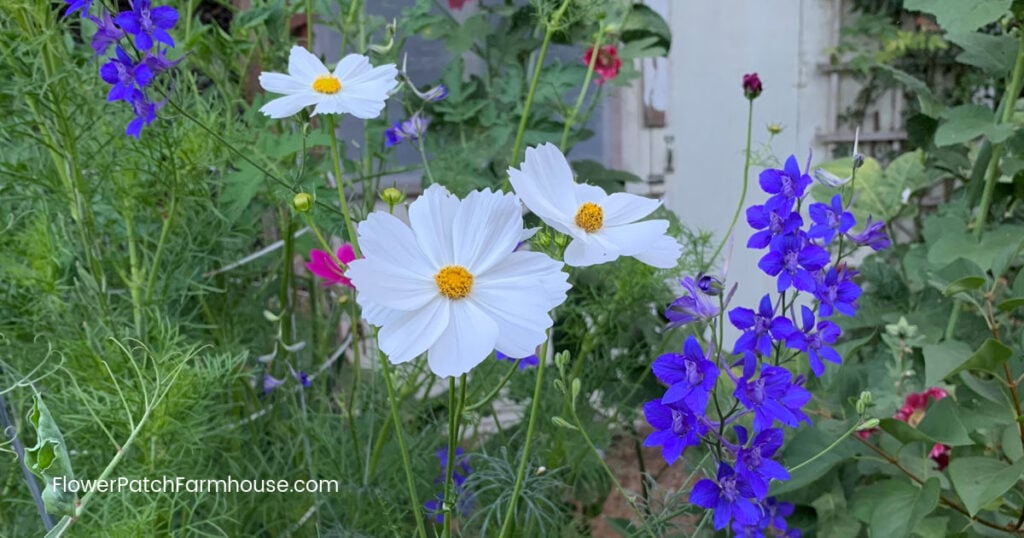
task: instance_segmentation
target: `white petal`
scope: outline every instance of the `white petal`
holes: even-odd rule
[[[663,235],[658,238],[656,242],[645,251],[634,254],[635,258],[644,263],[654,267],[668,269],[674,268],[678,265],[680,257],[682,253],[682,246],[673,238],[667,235]]]
[[[296,45],[291,48],[289,57],[288,70],[289,74],[295,78],[310,85],[319,76],[330,74],[330,72],[322,62],[314,55],[304,48]]]
[[[427,188],[422,195],[413,202],[408,209],[410,224],[415,233],[418,244],[437,269],[454,263],[454,253],[452,245],[453,231],[453,221],[460,205],[459,199],[450,193],[442,186],[436,184]]]
[[[582,204],[584,202],[593,202],[603,207],[605,204],[608,197],[607,193],[602,188],[592,185],[583,183],[574,185],[574,190],[578,204]]]
[[[381,329],[378,336],[380,348],[388,357],[393,364],[399,364],[414,359],[434,344],[449,324],[449,301],[439,297],[420,309],[397,316]]]
[[[352,53],[347,55],[341,59],[335,67],[333,74],[344,84],[350,79],[367,71],[371,68],[369,60],[366,56]]]
[[[381,327],[391,322],[395,317],[403,315],[405,312],[384,307],[375,303],[367,303],[361,306],[361,317],[374,326]]]
[[[657,209],[661,202],[657,200],[627,193],[614,193],[605,200],[602,206],[604,213],[604,226],[614,226],[631,223],[644,218]]]
[[[370,214],[367,219],[358,225],[358,231],[361,249],[364,257],[392,267],[394,270],[403,272],[416,276],[425,276],[433,278],[437,268],[432,267],[421,250],[411,229],[395,216],[379,211]]]
[[[353,94],[365,97],[371,95],[383,98],[398,85],[397,77],[398,73],[395,64],[386,64],[357,72],[346,78],[339,77],[347,91]]]
[[[297,113],[307,106],[315,104],[321,99],[317,94],[311,92],[307,93],[288,95],[277,98],[267,103],[259,109],[260,112],[272,118],[283,118],[291,116]]]
[[[266,91],[281,94],[286,94],[309,93],[311,90],[311,86],[289,75],[278,73],[265,72],[260,75],[259,80],[261,87]]]
[[[455,262],[464,266],[474,275],[482,273],[499,263],[513,252],[522,232],[523,224],[518,198],[513,195],[487,190],[471,192],[461,203],[453,223],[454,232],[453,239]]]
[[[620,247],[595,233],[573,239],[566,248],[564,255],[564,261],[568,266],[583,267],[608,262],[618,258],[621,254]]]
[[[351,280],[357,291],[357,301],[364,309],[373,305],[406,312],[420,308],[440,296],[432,276],[416,275],[390,264],[382,263],[378,260],[360,259],[350,263],[346,274]]]
[[[548,224],[567,234],[567,227],[572,223],[579,204],[577,202],[572,171],[563,154],[552,144],[544,144],[536,148],[527,148],[521,169],[509,168],[508,172],[511,184],[526,206]]]
[[[458,300],[450,302],[451,313],[448,326],[428,351],[428,363],[431,370],[438,376],[445,377],[464,374],[481,362],[494,350],[498,334],[498,325],[470,301]]]
[[[495,269],[480,276],[469,298],[499,324],[499,334],[496,347],[508,356],[527,356],[534,353],[535,348],[547,338],[544,331],[553,324],[549,312],[563,302],[570,287],[567,281],[568,275],[561,270],[562,265],[543,254],[532,252],[516,252]]]

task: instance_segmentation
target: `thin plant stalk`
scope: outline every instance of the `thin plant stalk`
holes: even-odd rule
[[[361,251],[359,247],[355,229],[348,206],[344,190],[343,172],[340,153],[338,146],[336,130],[336,121],[333,114],[327,114],[327,125],[331,142],[331,150],[335,176],[335,180],[342,214],[353,250],[356,257],[361,257]]]
[[[385,355],[380,351],[379,356],[382,369],[382,375],[384,379],[390,405],[392,420],[398,442],[409,491],[413,518],[415,519],[418,533],[421,538],[428,538],[423,519],[422,509],[417,493],[408,451],[398,412],[398,404],[391,376],[391,367]]]
[[[444,525],[442,537],[447,538],[452,537],[452,513],[453,499],[451,498],[456,448],[458,441],[459,412],[456,393],[456,378],[452,375],[449,379],[449,410],[448,439],[442,511],[444,515]]]
[[[531,404],[525,440],[513,490],[503,522],[499,536],[503,538],[510,536],[513,529],[513,518],[518,499],[523,487],[525,473],[529,458],[530,450],[536,422],[543,383],[543,376],[554,332],[552,327],[547,330],[547,338],[543,344],[537,370],[537,377]]]
[[[598,33],[593,45],[591,57],[588,64],[582,87],[573,108],[566,119],[559,145],[560,149],[565,153],[570,131],[581,109],[589,89],[599,52],[604,36],[604,28],[601,28]]]
[[[706,262],[708,268],[715,261],[727,242],[743,209],[748,188],[749,178],[749,171],[751,156],[751,141],[752,127],[753,99],[748,99],[748,111],[743,179],[741,194],[733,217],[726,231],[711,257]]]
[[[436,181],[433,175],[428,161],[423,143],[423,137],[421,135],[417,137],[417,147],[423,166],[425,172],[427,176],[429,185],[435,184]]]

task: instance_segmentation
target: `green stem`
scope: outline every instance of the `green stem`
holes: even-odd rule
[[[145,295],[145,302],[148,304],[151,299],[153,291],[156,286],[156,279],[160,263],[166,242],[166,239],[172,226],[177,204],[178,169],[175,165],[174,174],[174,183],[172,187],[170,202],[166,217],[163,222],[154,257],[151,264],[149,277],[147,280]]]
[[[352,244],[354,253],[357,258],[361,257],[361,251],[358,245],[356,231],[349,210],[346,197],[344,191],[344,186],[340,152],[338,146],[336,130],[336,122],[333,114],[327,114],[327,124],[331,141],[331,151],[335,174],[335,178],[341,210],[349,237],[349,242]]]
[[[797,465],[787,470],[792,473],[820,458],[834,449],[844,440],[855,432],[862,425],[858,419],[853,426],[831,444],[813,456]]]
[[[734,228],[740,214],[744,207],[746,194],[748,187],[748,178],[751,154],[752,115],[753,109],[753,99],[748,99],[748,111],[743,179],[741,195],[735,212],[730,224],[711,257],[705,261],[704,272],[714,263],[730,236]]]
[[[124,217],[127,236],[129,255],[129,268],[130,272],[127,284],[128,284],[133,308],[133,317],[136,333],[142,339],[144,332],[142,309],[143,305],[142,294],[142,278],[137,247],[130,199],[125,201],[125,208]],[[130,192],[125,195],[126,199],[131,197]]]
[[[466,411],[473,411],[489,403],[492,399],[496,397],[500,391],[514,375],[517,370],[521,360],[521,358],[513,364],[505,375],[496,386],[485,396],[480,400],[466,407]]]
[[[998,165],[1002,150],[1002,144],[993,144],[991,157],[986,174],[986,180],[977,221],[975,225],[974,234],[976,240],[980,240],[983,233],[992,201],[995,186],[998,176]],[[1021,90],[1022,79],[1024,79],[1024,32],[1021,34],[1016,60],[1009,85],[1004,96],[1004,104],[1000,124],[1005,124],[1011,121],[1017,100]]]
[[[458,441],[458,413],[456,395],[456,380],[453,375],[449,380],[449,411],[448,440],[443,504],[442,509],[444,516],[444,527],[442,537],[448,538],[452,536],[452,527],[453,499],[451,498],[453,473],[455,465],[455,454]]]
[[[567,118],[566,117],[559,148],[565,153],[570,131],[582,106],[589,89],[604,35],[604,28],[602,27],[599,31],[592,48],[592,52],[590,60],[588,64],[583,84],[574,106]]]
[[[523,111],[517,131],[509,164],[514,164],[518,162],[519,156],[528,119],[548,48],[559,21],[570,4],[572,0],[563,0],[562,4],[552,15],[550,20],[542,23],[546,25],[546,32],[536,62],[529,89],[526,98]],[[509,184],[506,178],[506,191]]]
[[[418,141],[417,148],[423,164],[424,170],[427,176],[428,180],[428,185],[431,185],[437,183],[433,175],[428,161],[426,155],[422,136],[418,136]]]
[[[391,419],[394,425],[396,437],[398,441],[411,502],[412,514],[416,522],[418,532],[421,538],[427,538],[427,534],[413,475],[411,462],[399,416],[397,399],[391,377],[391,367],[385,355],[381,352],[379,356],[391,411]]]
[[[513,518],[518,499],[522,489],[535,426],[543,384],[543,376],[548,356],[548,349],[551,344],[554,332],[552,327],[548,332],[548,336],[543,345],[539,357],[536,382],[531,405],[525,440],[513,490],[499,535],[503,538],[510,536],[513,529]]]

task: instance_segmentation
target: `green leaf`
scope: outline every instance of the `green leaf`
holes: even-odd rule
[[[1019,460],[1014,465],[1009,465],[997,459],[980,457],[958,457],[951,460],[948,470],[949,475],[955,490],[963,502],[965,507],[972,516],[976,514],[985,506],[998,498],[1015,484],[1024,472],[1024,460]]]
[[[906,72],[884,64],[874,66],[879,70],[892,76],[894,80],[901,84],[917,95],[922,114],[932,118],[938,118],[946,108],[940,100],[936,98],[927,84],[923,81]]]
[[[998,367],[1007,361],[1012,355],[1012,349],[1001,343],[989,337],[973,355],[947,375],[951,375],[966,370],[979,370],[991,372],[996,372]]]
[[[1013,125],[1003,124],[996,125],[994,114],[990,108],[981,105],[967,104],[943,111],[942,116],[946,121],[940,125],[935,134],[935,146],[944,146],[964,143],[985,135],[992,143],[1001,143],[1014,133]]]
[[[926,12],[935,15],[940,26],[950,33],[971,32],[982,26],[986,25],[997,20],[1008,13],[1012,0],[906,0],[903,5],[904,10]]]
[[[981,288],[987,281],[984,277],[974,276],[968,276],[959,279],[951,283],[943,290],[943,294],[948,297],[960,293],[972,291]]]
[[[455,31],[451,33],[446,42],[449,53],[453,56],[458,56],[471,49],[475,41],[491,32],[491,25],[482,13],[467,18]]]
[[[925,386],[933,386],[947,377],[971,355],[972,351],[969,345],[963,342],[953,340],[949,340],[939,344],[927,345],[923,347],[925,370]]]
[[[904,480],[890,479],[873,484],[857,492],[855,496],[856,512],[857,516],[869,524],[872,536],[891,538],[902,538],[910,535],[922,520],[938,506],[940,487],[939,481],[933,477],[926,481],[922,487],[917,487]]]
[[[1006,457],[1012,461],[1017,461],[1024,457],[1024,447],[1021,442],[1018,424],[1014,423],[1004,429],[1001,438],[1001,447]]]
[[[879,428],[891,435],[903,444],[907,444],[917,441],[922,441],[935,444],[936,440],[917,429],[904,422],[891,418],[884,418],[880,420]]]
[[[27,447],[25,451],[25,460],[29,469],[44,480],[45,485],[42,495],[47,512],[58,515],[73,515],[78,496],[72,492],[55,488],[54,478],[59,477],[69,480],[74,478],[72,468],[65,441],[61,432],[39,393],[36,392],[34,404],[29,416],[30,422],[35,430],[37,441],[33,447]]]
[[[1018,40],[1008,35],[992,35],[975,32],[966,33],[948,34],[947,39],[955,43],[965,50],[956,57],[959,62],[978,67],[990,74],[1000,78],[1006,76],[1012,68],[1015,60],[1018,47]]]
[[[1012,297],[1014,298],[1007,299],[999,303],[997,306],[1000,310],[1008,312],[1016,309],[1024,305],[1024,297]]]
[[[671,28],[662,16],[646,5],[635,3],[623,22],[621,27],[620,34],[622,41],[627,44],[631,42],[647,39],[653,37],[658,39],[652,44],[666,53],[670,50],[672,37]]]
[[[928,260],[933,267],[942,267],[960,258],[974,262],[983,272],[991,270],[1003,260],[1007,251],[1018,251],[1024,238],[1024,227],[1013,225],[1002,225],[986,233],[983,241],[978,241],[964,230],[961,222],[961,229],[943,229],[939,235],[929,240]],[[1024,296],[1024,292],[1014,294]],[[963,274],[956,277],[967,276]]]
[[[944,444],[952,446],[964,446],[973,445],[974,441],[970,438],[966,427],[958,412],[958,404],[951,398],[947,397],[934,402],[928,407],[924,417],[916,428],[929,437]]]

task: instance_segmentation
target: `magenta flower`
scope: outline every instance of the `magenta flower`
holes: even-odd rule
[[[354,288],[350,280],[345,276],[344,269],[338,265],[339,260],[345,266],[356,259],[353,248],[350,244],[344,244],[337,250],[336,258],[326,251],[315,249],[310,250],[310,262],[306,264],[306,268],[312,273],[325,281],[322,285],[327,286],[338,284]]]
[[[762,83],[757,73],[752,73],[748,74],[745,74],[742,79],[742,85],[744,92],[745,98],[752,100],[758,97],[762,93],[763,89]]]

